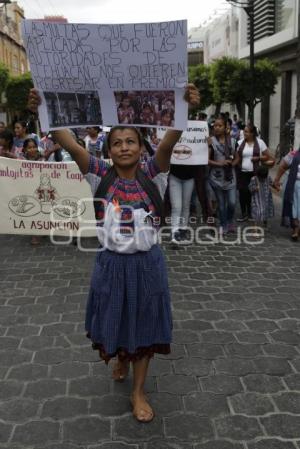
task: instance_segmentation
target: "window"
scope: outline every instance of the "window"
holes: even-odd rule
[[[296,10],[296,0],[275,0],[275,28],[276,32],[279,32],[289,28],[293,27],[294,23],[294,19]]]

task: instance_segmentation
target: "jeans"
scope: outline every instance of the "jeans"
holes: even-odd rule
[[[214,191],[217,199],[218,205],[220,224],[224,229],[228,224],[232,224],[233,219],[235,211],[236,199],[236,188],[225,190],[218,188],[214,187]]]
[[[189,218],[190,207],[191,197],[193,192],[194,186],[194,179],[182,180],[171,174],[169,176],[169,191],[171,206],[171,214],[172,236],[179,228],[188,226]]]

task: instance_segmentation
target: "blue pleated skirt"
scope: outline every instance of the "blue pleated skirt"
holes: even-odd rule
[[[154,353],[166,354],[170,352],[172,325],[170,298],[165,260],[161,248],[155,244],[149,251],[132,254],[120,254],[106,250],[98,252],[92,277],[86,312],[86,327],[87,335],[92,341],[94,349],[98,349],[101,357],[107,362],[117,354],[121,360],[135,361],[146,356],[152,357]]]

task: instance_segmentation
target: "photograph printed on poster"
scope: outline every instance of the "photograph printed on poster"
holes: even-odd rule
[[[134,124],[138,125],[172,127],[174,126],[175,104],[175,92],[172,90],[168,91],[115,91],[114,93],[119,124]]]
[[[51,92],[44,92],[47,108],[50,128],[64,126],[70,127],[79,126],[83,124],[90,125],[102,124],[102,118],[99,95],[97,91],[91,91],[83,93]]]

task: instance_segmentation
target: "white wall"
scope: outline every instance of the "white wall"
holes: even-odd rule
[[[282,83],[280,78],[275,89],[276,93],[270,97],[270,110],[269,133],[269,140],[268,144],[270,149],[274,150],[278,144],[280,139],[280,123],[281,101],[281,97]]]

